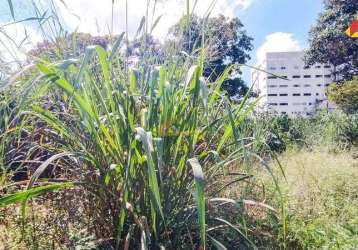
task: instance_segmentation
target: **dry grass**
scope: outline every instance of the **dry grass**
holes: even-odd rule
[[[288,228],[288,240],[292,248],[305,249],[358,249],[358,159],[354,156],[354,152],[336,152],[326,148],[321,147],[310,151],[291,151],[286,152],[280,156],[280,161],[285,171],[287,182],[282,176],[280,179],[280,184],[282,188],[287,195],[286,200]],[[266,180],[266,173],[263,179]]]
[[[315,212],[324,211],[324,202],[333,191],[339,191],[335,188],[343,187],[344,194],[350,197],[358,191],[358,183],[355,182],[358,178],[358,160],[353,157],[351,152],[345,152],[335,153],[325,148],[318,148],[312,151],[287,152],[280,157],[281,164],[283,165],[287,179],[287,183],[283,185],[288,194],[287,198],[290,209],[297,210],[297,212],[304,214],[310,214],[314,210]]]

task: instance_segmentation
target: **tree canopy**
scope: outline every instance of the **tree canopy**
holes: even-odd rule
[[[49,60],[67,59],[72,57],[76,57],[84,54],[86,47],[90,45],[97,45],[101,46],[106,49],[110,42],[110,36],[93,36],[89,34],[85,33],[80,33],[74,32],[70,33],[63,37],[59,37],[53,42],[46,40],[42,42],[37,44],[29,53],[30,56],[45,58]]]
[[[194,16],[190,16],[189,23],[187,23],[187,17],[183,17],[179,22],[170,29],[169,34],[173,39],[168,42],[176,44],[180,47],[187,53],[194,56],[203,43],[206,53],[206,61],[204,67],[204,76],[212,80],[217,79],[224,71],[229,64],[245,64],[250,58],[249,52],[253,49],[252,42],[253,38],[249,37],[241,21],[237,18],[228,18],[222,15],[215,17],[205,19]],[[243,95],[248,89],[240,77],[241,73],[240,68],[237,66],[231,69],[230,76],[223,84],[223,89],[227,91],[229,95]]]
[[[169,38],[164,45],[155,39],[150,34],[138,36],[128,42],[127,55],[141,62],[144,58],[156,62],[164,60],[164,51],[179,48],[179,51],[183,51],[192,56],[198,56],[199,50],[203,43],[205,50],[205,63],[203,76],[211,81],[215,81],[225,70],[229,64],[234,64],[227,79],[223,82],[222,87],[231,96],[237,95],[242,96],[248,91],[248,87],[240,77],[241,73],[239,65],[247,62],[250,58],[249,52],[252,50],[252,38],[248,36],[241,21],[237,18],[228,18],[222,15],[215,17],[205,19],[192,15],[188,24],[185,15],[180,21],[169,30]],[[45,41],[37,45],[29,54],[36,57],[44,57],[51,61],[58,59],[64,59],[83,54],[86,46],[95,44],[106,48],[111,44],[111,40],[109,36],[91,36],[90,34],[78,33],[71,33],[63,38],[59,38],[54,42]]]
[[[339,107],[343,110],[348,113],[358,113],[358,77],[354,77],[354,79],[350,81],[348,81],[343,84],[339,84],[335,83],[330,86],[328,90],[328,96],[329,100],[335,103]]]
[[[316,24],[311,29],[309,35],[309,49],[306,54],[306,60],[308,64],[321,63],[329,63],[333,65],[335,70],[333,72],[335,76],[339,75],[342,80],[350,80],[354,75],[358,75],[358,39],[347,36],[345,32],[350,25],[358,16],[358,0],[325,0],[324,5],[324,10],[320,14]]]

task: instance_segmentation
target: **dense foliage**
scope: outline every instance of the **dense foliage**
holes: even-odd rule
[[[93,36],[89,34],[73,32],[74,33],[66,34],[62,37],[57,37],[54,41],[50,41],[46,40],[38,44],[28,53],[29,57],[41,58],[46,60],[53,61],[67,59],[80,56],[84,54],[87,46],[93,45],[97,45],[102,47],[107,48],[110,43],[110,36]]]
[[[358,113],[358,77],[354,77],[353,80],[344,82],[345,83],[335,83],[331,85],[330,86],[328,90],[328,96],[329,100],[336,104],[339,107],[343,110],[348,113]]]
[[[309,50],[307,51],[306,58],[308,64],[319,63],[328,63],[334,65],[334,75],[340,78],[336,78],[337,81],[342,78],[350,80],[354,75],[358,75],[358,39],[348,37],[345,32],[351,24],[357,17],[358,11],[358,1],[354,0],[347,0],[343,1],[339,0],[326,0],[324,4],[325,8],[323,12],[319,16],[317,23],[312,28],[309,34]]]
[[[241,21],[237,18],[230,19],[220,14],[220,17],[200,18],[196,16],[191,16],[188,24],[188,18],[184,16],[176,25],[172,27],[169,33],[173,39],[167,43],[181,46],[184,51],[191,55],[197,54],[200,47],[205,45],[205,62],[203,75],[215,81],[224,71],[228,65],[235,65],[232,69],[229,77],[225,81],[222,88],[227,91],[231,96],[236,94],[243,96],[247,92],[248,88],[240,77],[241,72],[239,66],[234,64],[245,64],[250,58],[249,52],[252,50],[252,38],[248,36]]]
[[[331,146],[340,149],[349,149],[358,145],[358,117],[355,115],[350,115],[338,110],[330,113],[323,109],[321,112],[314,116],[309,118],[297,117],[290,117],[286,115],[278,116],[271,116],[257,115],[247,120],[247,124],[242,132],[249,136],[255,138],[252,148],[257,154],[265,156],[273,152],[281,153],[287,150],[293,149],[312,148],[320,146]]]

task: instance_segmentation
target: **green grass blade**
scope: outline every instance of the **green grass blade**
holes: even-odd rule
[[[18,202],[23,202],[33,197],[35,197],[43,194],[47,192],[52,191],[68,188],[72,187],[73,185],[72,183],[66,182],[68,183],[55,184],[43,186],[32,188],[28,190],[22,191],[16,192],[18,193],[8,195],[0,198],[0,207],[4,207]]]
[[[145,150],[145,154],[147,158],[148,165],[148,169],[149,187],[152,194],[152,200],[154,204],[157,208],[164,222],[165,222],[165,219],[161,204],[160,194],[159,189],[156,173],[154,161],[152,155],[153,151],[154,151],[151,133],[147,132],[142,128],[136,128],[137,134],[138,135],[139,135],[140,140],[143,144]]]
[[[129,91],[130,89],[130,94],[133,95],[135,94],[136,86],[136,75],[134,69],[131,69],[130,72],[130,86]]]
[[[258,97],[257,99],[248,105],[245,106],[247,106],[245,110],[242,110],[244,104],[240,104],[240,106],[236,112],[239,112],[238,117],[234,119],[233,115],[230,109],[228,110],[228,114],[230,122],[229,125],[226,125],[225,131],[218,145],[218,147],[217,151],[220,152],[227,141],[233,134],[234,136],[235,142],[236,144],[238,139],[239,141],[238,134],[237,135],[236,132],[237,127],[241,125],[241,124],[255,108],[257,104],[260,99]],[[247,101],[247,99],[242,101],[242,102]]]
[[[122,43],[125,33],[126,32],[122,32],[118,37],[115,42],[112,48],[111,53],[109,57],[109,61],[112,61],[113,58],[116,54]]]
[[[141,32],[142,31],[146,20],[145,16],[144,15],[141,19],[139,26],[136,33],[135,37],[138,37]]]
[[[220,242],[214,238],[209,235],[207,235],[210,240],[217,250],[227,250],[227,248]]]
[[[198,66],[195,65],[191,66],[187,74],[184,87],[184,93],[189,85],[190,87],[190,83],[193,81],[194,77],[195,79],[196,71],[198,71]]]
[[[218,79],[215,84],[213,89],[210,94],[211,94],[209,100],[209,106],[212,107],[215,102],[216,98],[218,97],[218,93],[220,92],[221,87],[223,83],[227,78],[229,75],[232,68],[232,66],[228,66],[222,74]]]
[[[158,24],[163,15],[159,15],[161,16],[158,16],[151,27],[150,33],[152,33],[155,28]]]
[[[89,116],[93,118],[95,117],[93,111],[90,106],[75,90],[71,85],[71,84],[64,79],[56,75],[55,72],[45,65],[43,64],[38,64],[38,67],[43,74],[48,77],[51,82],[53,82],[61,88],[67,92],[67,94],[72,95],[80,108],[80,110],[85,111]]]
[[[78,73],[75,81],[74,86],[77,87],[81,86],[82,77],[85,69],[86,67],[89,63],[93,56],[94,48],[94,46],[88,46],[90,47],[86,47],[85,51],[85,55],[80,67],[80,69]]]
[[[206,232],[205,211],[205,196],[204,191],[205,185],[204,180],[204,176],[201,165],[197,159],[198,158],[192,158],[188,160],[188,163],[192,168],[194,176],[196,189],[196,193],[195,197],[197,205],[198,213],[199,226],[200,230],[201,245],[204,250],[206,247]]]
[[[8,0],[9,10],[10,8],[11,15],[14,21],[15,21],[15,15],[13,5],[12,0]]]
[[[254,250],[258,249],[254,243],[242,232],[239,228],[226,220],[225,220],[221,218],[213,218],[216,220],[225,224],[234,230],[245,239],[245,241],[252,247],[249,249],[256,249]]]
[[[40,165],[36,170],[31,177],[27,187],[27,189],[30,189],[40,176],[50,164],[51,164],[56,160],[57,160],[66,156],[71,156],[72,154],[70,153],[64,152],[52,156]]]
[[[202,96],[203,104],[206,114],[208,113],[208,93],[207,84],[204,78],[202,77],[200,77],[201,91]]]

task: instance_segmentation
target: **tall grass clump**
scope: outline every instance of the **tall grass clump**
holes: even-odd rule
[[[178,68],[168,65],[150,68],[147,77],[143,77],[142,72],[130,68],[128,79],[124,72],[120,75],[114,74],[113,61],[109,61],[109,55],[101,46],[91,46],[86,49],[86,54],[81,62],[67,65],[42,62],[37,64],[39,74],[33,86],[33,92],[37,98],[32,95],[31,106],[21,112],[19,116],[27,125],[31,135],[35,133],[37,138],[33,138],[27,157],[32,160],[35,155],[39,157],[39,164],[30,175],[27,190],[47,181],[41,179],[45,172],[50,169],[52,179],[78,186],[83,191],[74,198],[84,205],[83,215],[91,218],[89,226],[98,239],[104,239],[110,245],[139,247],[139,245],[155,248],[160,246],[171,247],[199,244],[205,248],[208,225],[225,224],[238,232],[244,244],[252,244],[244,233],[228,222],[211,215],[204,206],[212,197],[205,197],[205,190],[211,187],[204,183],[209,183],[216,175],[225,173],[225,166],[231,161],[239,160],[243,154],[244,150],[234,133],[253,107],[244,102],[239,106],[233,106],[217,91],[224,78],[209,85],[201,76],[202,68],[200,64],[185,68]],[[215,229],[211,229],[211,236],[216,237]]]
[[[250,90],[239,103],[232,103],[221,88],[230,71],[230,65],[221,76],[211,82],[203,76],[206,47],[203,29],[202,46],[190,55],[180,52],[180,47],[170,48],[163,54],[159,54],[148,44],[151,40],[149,32],[157,22],[149,29],[148,15],[142,18],[135,42],[140,51],[135,61],[130,57],[128,32],[115,36],[94,39],[77,33],[43,42],[30,52],[31,63],[8,79],[1,89],[0,147],[1,187],[0,208],[6,209],[12,206],[20,209],[21,218],[19,222],[20,239],[33,247],[72,248],[82,244],[105,249],[184,249],[193,248],[204,249],[214,247],[218,249],[256,249],[251,232],[245,218],[247,206],[259,206],[272,212],[280,227],[281,239],[285,239],[286,228],[284,203],[282,194],[276,185],[281,200],[277,206],[282,210],[278,215],[274,208],[260,202],[245,199],[244,190],[239,197],[219,197],[236,182],[252,185],[253,172],[250,168],[253,159],[269,171],[276,180],[270,168],[254,149],[265,144],[258,141],[256,134],[246,135],[252,128],[249,117],[255,107],[257,100],[250,100]],[[43,225],[36,218],[43,218],[47,211],[51,214],[45,234],[38,224]],[[52,240],[38,240],[39,230]],[[189,0],[187,2],[186,24],[190,22]],[[82,37],[85,42],[76,45],[77,37]],[[59,221],[59,225],[54,226],[52,221]]]
[[[96,45],[87,47],[83,57],[53,62],[41,60],[25,73],[17,78],[17,87],[28,90],[20,92],[27,105],[21,105],[13,121],[17,124],[16,129],[7,131],[14,137],[11,155],[19,158],[16,162],[10,161],[6,170],[8,183],[4,187],[6,195],[0,199],[1,207],[21,200],[23,214],[26,218],[27,199],[51,190],[67,189],[56,194],[81,212],[82,219],[73,223],[80,223],[95,238],[98,245],[107,248],[127,249],[132,248],[155,249],[161,247],[172,248],[205,247],[210,244],[223,249],[228,239],[231,247],[256,248],[248,235],[247,225],[228,221],[219,208],[231,203],[236,210],[244,202],[216,197],[218,193],[231,185],[218,186],[217,178],[230,174],[230,167],[235,162],[240,163],[248,153],[246,143],[238,132],[240,127],[254,108],[255,102],[249,104],[247,95],[239,105],[231,104],[220,88],[226,76],[226,72],[215,82],[208,82],[202,77],[203,65],[203,54],[194,60],[185,58],[178,62],[167,59],[164,64],[144,64],[137,68],[122,65],[126,59],[114,51]],[[12,184],[11,175],[25,168],[28,179],[25,188],[14,193],[6,187]],[[238,214],[242,222],[245,214]]]

